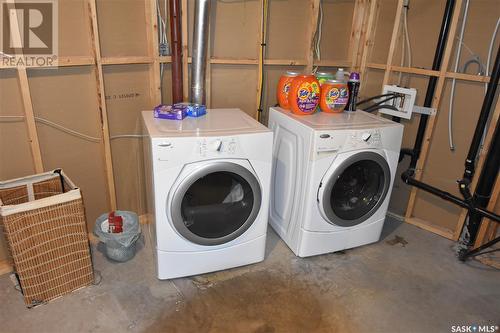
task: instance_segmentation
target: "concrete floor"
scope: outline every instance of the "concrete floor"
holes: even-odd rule
[[[28,310],[24,306],[21,298],[6,275],[0,277],[0,332],[7,332],[442,332],[451,332],[451,325],[500,325],[500,275],[498,271],[474,261],[464,264],[455,260],[452,242],[412,226],[394,221],[387,221],[382,239],[379,243],[347,251],[343,254],[331,254],[302,259],[295,257],[270,228],[266,259],[263,263],[205,275],[168,281],[160,281],[155,278],[150,244],[147,238],[143,240],[138,253],[132,261],[122,264],[110,263],[99,250],[94,251],[95,268],[102,274],[102,282],[98,285],[85,288],[41,306]],[[394,244],[395,235],[403,238]]]

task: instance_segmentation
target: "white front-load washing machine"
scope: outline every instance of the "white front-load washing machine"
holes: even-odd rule
[[[321,112],[306,116],[295,115],[286,110],[277,107],[270,109],[269,126],[274,131],[273,166],[271,189],[270,224],[296,255],[303,257],[338,251],[378,241],[383,227],[397,166],[403,131],[402,125],[380,117],[361,111],[333,114]]]
[[[155,119],[151,111],[142,112],[145,136],[144,146],[149,218],[157,265],[157,275],[159,279],[168,279],[210,272],[258,262],[264,259],[269,202],[273,132],[238,109],[210,109],[205,116],[197,118],[187,118],[182,121]]]

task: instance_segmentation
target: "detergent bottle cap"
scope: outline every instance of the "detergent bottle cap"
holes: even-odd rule
[[[355,72],[351,72],[350,76],[349,77],[349,81],[353,81],[358,82],[360,81],[360,77],[359,73]]]

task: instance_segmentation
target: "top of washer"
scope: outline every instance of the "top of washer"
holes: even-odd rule
[[[307,115],[303,116],[294,114],[290,111],[279,107],[272,107],[270,112],[277,112],[288,116],[305,125],[310,128],[317,130],[342,129],[359,129],[390,126],[401,126],[401,125],[390,120],[363,111],[334,113],[317,112],[311,115]]]
[[[207,114],[196,118],[188,117],[182,120],[177,120],[157,119],[153,117],[153,111],[143,111],[142,115],[144,123],[150,137],[176,137],[181,136],[185,137],[194,136],[207,136],[230,135],[244,134],[262,132],[269,132],[270,130],[239,109],[207,109]]]

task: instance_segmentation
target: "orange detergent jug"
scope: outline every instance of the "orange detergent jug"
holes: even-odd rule
[[[294,113],[300,115],[306,115],[313,114],[319,102],[320,92],[320,86],[318,81],[314,75],[297,75],[292,81],[288,97],[290,110]]]
[[[335,80],[326,80],[321,87],[320,103],[320,107],[323,112],[334,113],[343,112],[344,109],[347,103],[349,94],[347,84],[343,82]]]
[[[299,75],[299,73],[297,72],[292,71],[288,71],[282,75],[281,76],[279,80],[276,93],[277,93],[277,99],[279,106],[283,108],[289,110],[288,96],[293,78]]]

